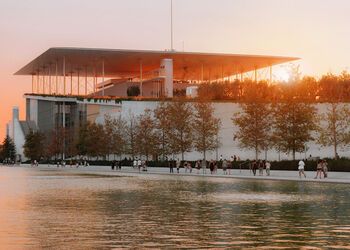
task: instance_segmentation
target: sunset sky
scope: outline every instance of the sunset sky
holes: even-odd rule
[[[318,76],[330,72],[337,73],[350,68],[350,29],[349,0],[174,0],[174,48],[180,50],[184,41],[186,51],[215,52],[294,56],[302,58],[299,62],[303,74]],[[13,73],[50,47],[84,47],[126,49],[147,49],[162,50],[170,48],[170,22],[169,18],[170,0],[55,0],[0,0],[0,139],[5,135],[5,124],[11,117],[12,106],[20,106],[20,115],[24,119],[24,103],[23,94],[30,91],[31,78],[14,76]]]

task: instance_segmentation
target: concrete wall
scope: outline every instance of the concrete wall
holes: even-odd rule
[[[213,103],[215,111],[215,116],[221,119],[222,124],[219,135],[222,144],[218,151],[210,152],[206,155],[208,159],[216,159],[217,154],[221,155],[225,158],[229,158],[231,156],[236,155],[240,157],[240,159],[255,159],[255,152],[252,150],[245,150],[240,148],[238,141],[233,141],[233,134],[237,131],[237,127],[233,126],[232,120],[233,114],[240,111],[239,104],[233,103]],[[137,101],[123,101],[122,103],[121,110],[116,111],[110,110],[111,115],[116,117],[121,114],[123,118],[128,119],[132,115],[137,116],[143,113],[147,109],[154,110],[157,106],[159,102]],[[322,147],[314,142],[309,142],[307,145],[308,148],[306,152],[302,153],[297,153],[296,158],[304,158],[310,155],[314,157],[333,157],[333,149],[330,147]],[[280,154],[274,150],[270,150],[266,153],[269,160],[292,159],[292,154]],[[186,158],[190,160],[200,159],[203,155],[197,152],[196,152],[186,153]],[[327,104],[320,104],[316,106],[319,113],[324,113],[327,108]],[[339,155],[341,156],[350,157],[350,152],[346,149],[339,149]],[[260,158],[265,160],[265,152],[260,152]],[[103,122],[103,117],[99,116],[99,122]]]

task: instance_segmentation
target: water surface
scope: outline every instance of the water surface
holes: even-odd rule
[[[301,182],[244,180],[222,178],[143,175],[132,177],[105,177],[97,175],[80,174],[59,170],[48,171],[33,169],[0,167],[0,244],[3,249],[69,248],[74,249],[105,248],[174,248],[178,247],[187,248],[281,248],[285,249],[301,247],[339,249],[350,248],[350,201],[349,186],[344,184],[309,183]]]

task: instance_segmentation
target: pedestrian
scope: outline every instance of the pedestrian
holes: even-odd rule
[[[328,164],[326,160],[323,160],[323,165],[322,163],[323,167],[323,170],[324,178],[327,178],[328,176]]]
[[[232,163],[232,161],[227,161],[228,175],[231,175]]]
[[[137,162],[137,166],[140,173],[141,172],[142,162],[140,158]]]
[[[322,160],[318,160],[316,168],[317,173],[316,171],[316,176],[313,178],[316,179],[319,177],[321,180],[321,176],[323,171],[323,164]]]
[[[228,163],[226,159],[225,158],[222,164],[223,171],[224,175],[228,175],[227,174]]]
[[[270,172],[271,164],[269,161],[266,161],[265,165],[266,171],[266,175],[269,176],[270,176]]]
[[[214,162],[212,159],[209,164],[210,173],[213,174],[214,172]]]
[[[254,176],[256,176],[257,164],[256,160],[254,160],[251,165],[251,168]]]
[[[259,160],[258,165],[259,172],[259,176],[263,176],[264,162],[261,160]]]
[[[176,164],[177,173],[180,173],[180,169],[181,163],[179,159],[177,159]]]
[[[170,173],[174,173],[173,166],[173,162],[171,159],[169,162],[168,160],[169,170],[170,168]]]
[[[115,162],[113,161],[112,160],[111,166],[111,170],[114,170],[115,166]]]
[[[302,175],[306,178],[306,175],[304,171],[305,165],[305,164],[303,160],[300,160],[298,164],[299,175],[300,179]]]
[[[195,167],[197,170],[197,174],[199,174],[201,168],[201,164],[200,160],[197,160],[195,166]]]
[[[134,159],[133,163],[133,167],[134,169],[137,168],[137,159],[138,158]]]
[[[192,162],[188,162],[187,165],[189,169],[190,173],[192,173],[192,165],[193,163]]]

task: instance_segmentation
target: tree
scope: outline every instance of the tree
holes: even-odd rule
[[[113,118],[109,115],[105,115],[105,121],[104,128],[107,139],[108,137],[108,142],[107,147],[108,155],[110,154],[119,155],[119,156],[124,153],[125,149],[126,137],[125,139],[126,123],[120,116],[116,119],[117,118]]]
[[[137,128],[138,124],[136,119],[134,115],[130,113],[128,121],[126,125],[125,136],[126,134],[126,153],[132,156],[132,158],[133,160],[135,156],[137,151],[136,150],[136,136]]]
[[[218,136],[219,130],[221,123],[220,119],[214,117],[214,109],[211,103],[201,101],[194,104],[195,115],[193,121],[193,142],[195,147],[198,151],[203,153],[203,157],[206,161],[206,152],[216,149],[218,146]]]
[[[107,141],[107,137],[105,133],[103,125],[95,123],[88,122],[80,128],[77,142],[76,147],[79,155],[86,155],[90,157],[106,157],[108,151],[107,147],[109,142]]]
[[[4,159],[8,159],[12,161],[14,161],[16,157],[16,150],[15,145],[12,139],[8,136],[6,136],[3,142],[2,152],[1,152],[3,160]]]
[[[317,127],[315,120],[316,116],[316,109],[311,105],[307,103],[303,103],[298,101],[293,98],[289,98],[288,100],[282,103],[276,104],[274,112],[274,131],[273,135],[275,142],[275,147],[283,152],[287,153],[292,152],[294,161],[296,152],[303,152],[305,147],[305,143],[314,139],[312,136],[312,131],[316,131]]]
[[[44,150],[45,146],[44,145],[45,135],[39,132],[40,131],[35,131],[31,130],[25,137],[25,142],[23,146],[24,152],[25,157],[29,158],[31,160],[40,160],[44,155]]]
[[[171,127],[169,106],[167,102],[161,101],[158,105],[156,109],[154,110],[155,124],[157,131],[159,140],[160,150],[163,160],[171,153],[170,140]]]
[[[347,105],[339,103],[331,103],[327,110],[325,114],[320,115],[320,120],[326,122],[319,126],[319,135],[318,142],[323,146],[333,146],[335,159],[339,158],[338,157],[338,148],[344,146],[349,142],[350,130],[349,124],[350,122],[350,111]]]
[[[271,139],[271,109],[269,104],[264,102],[257,97],[256,99],[250,99],[249,102],[240,104],[242,111],[235,114],[232,119],[234,124],[238,127],[238,132],[234,135],[234,139],[238,140],[240,145],[242,148],[253,149],[255,150],[255,158],[258,160],[259,154],[262,150],[266,150],[270,143]]]
[[[139,116],[138,119],[138,125],[136,129],[136,135],[135,139],[137,151],[140,155],[146,156],[147,161],[150,155],[153,155],[157,154],[158,148],[158,140],[155,123],[150,110],[145,110],[145,113]]]
[[[140,90],[139,86],[130,86],[129,88],[128,86],[127,92],[127,96],[132,97],[141,95],[140,94]]]
[[[169,117],[171,126],[170,143],[171,148],[173,153],[181,153],[182,159],[183,161],[185,152],[190,152],[192,149],[193,139],[192,135],[193,133],[191,119],[192,121],[192,108],[190,104],[183,98],[179,98],[174,100],[174,101],[169,103]]]

